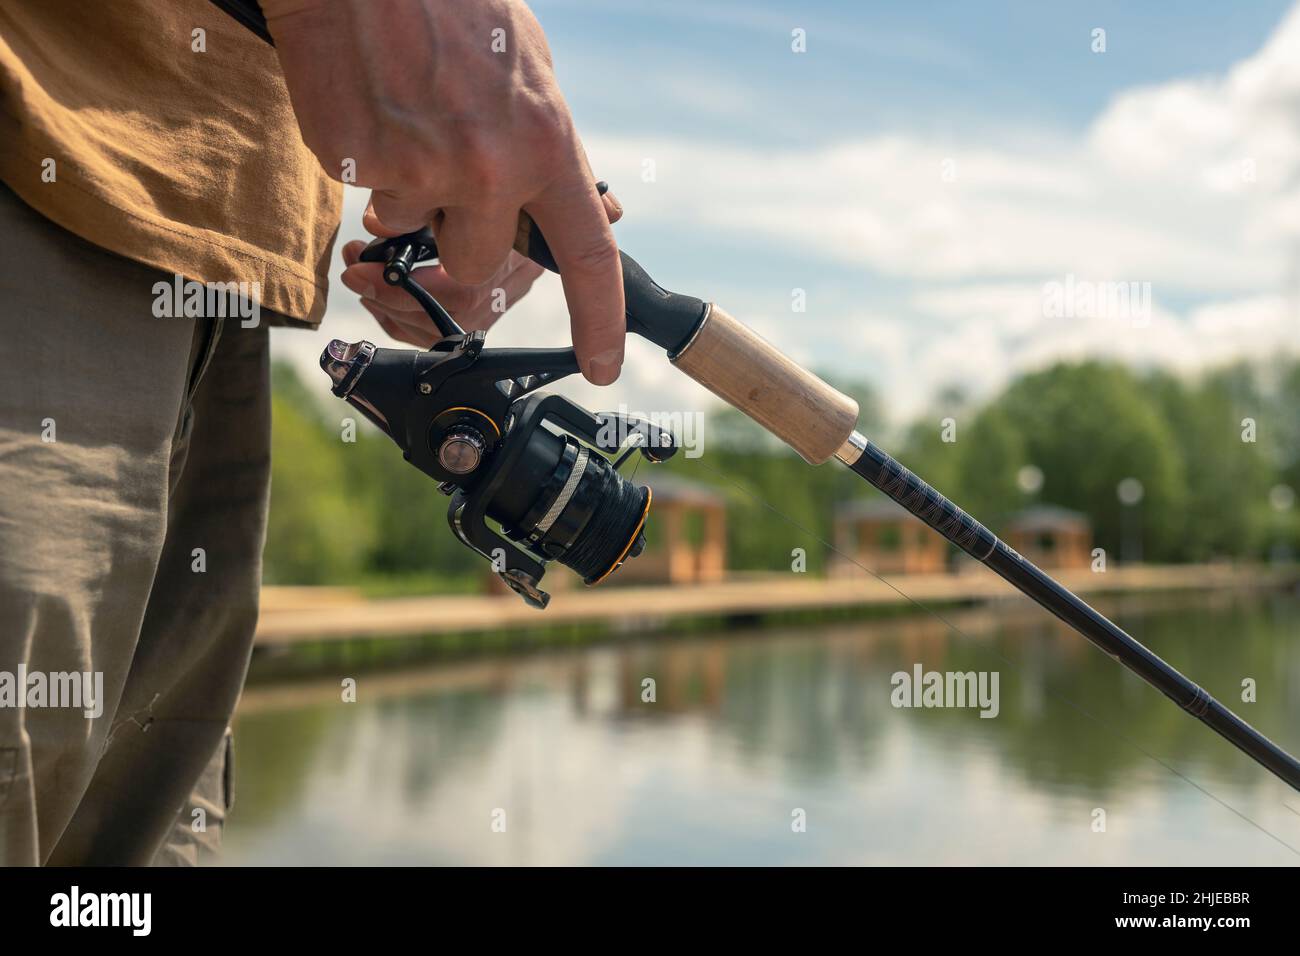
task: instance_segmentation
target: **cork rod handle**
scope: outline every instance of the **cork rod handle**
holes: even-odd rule
[[[750,417],[785,442],[809,462],[817,465],[830,459],[854,431],[858,414],[858,404],[803,368],[718,306],[713,305],[692,338],[671,357],[674,364],[697,382]]]

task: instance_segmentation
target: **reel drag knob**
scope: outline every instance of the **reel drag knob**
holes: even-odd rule
[[[450,431],[440,444],[437,453],[439,464],[450,473],[457,475],[467,475],[479,467],[486,451],[486,442],[478,432],[465,426]]]

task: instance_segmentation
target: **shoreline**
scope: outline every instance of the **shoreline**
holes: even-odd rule
[[[513,595],[474,595],[368,599],[347,588],[265,588],[255,645],[253,673],[258,678],[317,672],[345,665],[354,668],[390,667],[436,657],[524,651],[553,646],[580,646],[598,641],[667,632],[675,634],[916,615],[928,609],[1009,602],[1033,604],[996,576],[974,570],[956,574],[836,578],[809,578],[788,573],[747,576],[709,585],[559,590],[546,612],[530,608]],[[1203,564],[1114,568],[1102,573],[1067,571],[1059,573],[1060,582],[1083,597],[1219,592],[1257,592],[1300,587],[1300,565]]]

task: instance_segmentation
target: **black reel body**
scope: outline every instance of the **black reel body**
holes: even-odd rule
[[[563,396],[536,391],[542,385],[579,371],[573,349],[485,349],[485,332],[466,333],[409,274],[414,263],[437,255],[430,235],[418,233],[372,243],[361,258],[385,262],[385,280],[413,292],[445,337],[427,351],[377,348],[369,342],[332,341],[321,356],[322,368],[332,377],[334,394],[348,401],[397,443],[409,462],[439,482],[439,489],[451,496],[448,518],[456,537],[492,562],[493,570],[531,605],[545,607],[550,597],[538,587],[548,562],[557,561],[573,569],[589,585],[597,584],[641,551],[652,492],[623,478],[616,469],[636,450],[652,463],[665,460],[677,450],[674,437],[648,422],[614,414],[593,414]]]

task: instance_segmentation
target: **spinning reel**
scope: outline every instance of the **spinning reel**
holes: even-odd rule
[[[580,370],[573,349],[485,348],[485,331],[465,332],[427,290],[410,275],[416,263],[437,258],[437,245],[430,229],[373,242],[361,254],[362,261],[384,263],[384,281],[413,295],[443,336],[427,351],[379,348],[366,340],[350,344],[334,339],[321,355],[321,366],[331,378],[333,393],[351,404],[396,442],[410,463],[439,482],[439,489],[451,497],[447,519],[460,541],[487,558],[505,583],[534,607],[545,608],[550,596],[538,587],[548,562],[558,561],[578,573],[587,585],[598,584],[642,550],[652,491],[624,479],[616,470],[637,450],[653,464],[669,459],[678,447],[673,436],[649,422],[617,414],[589,412],[565,397],[536,390]]]

